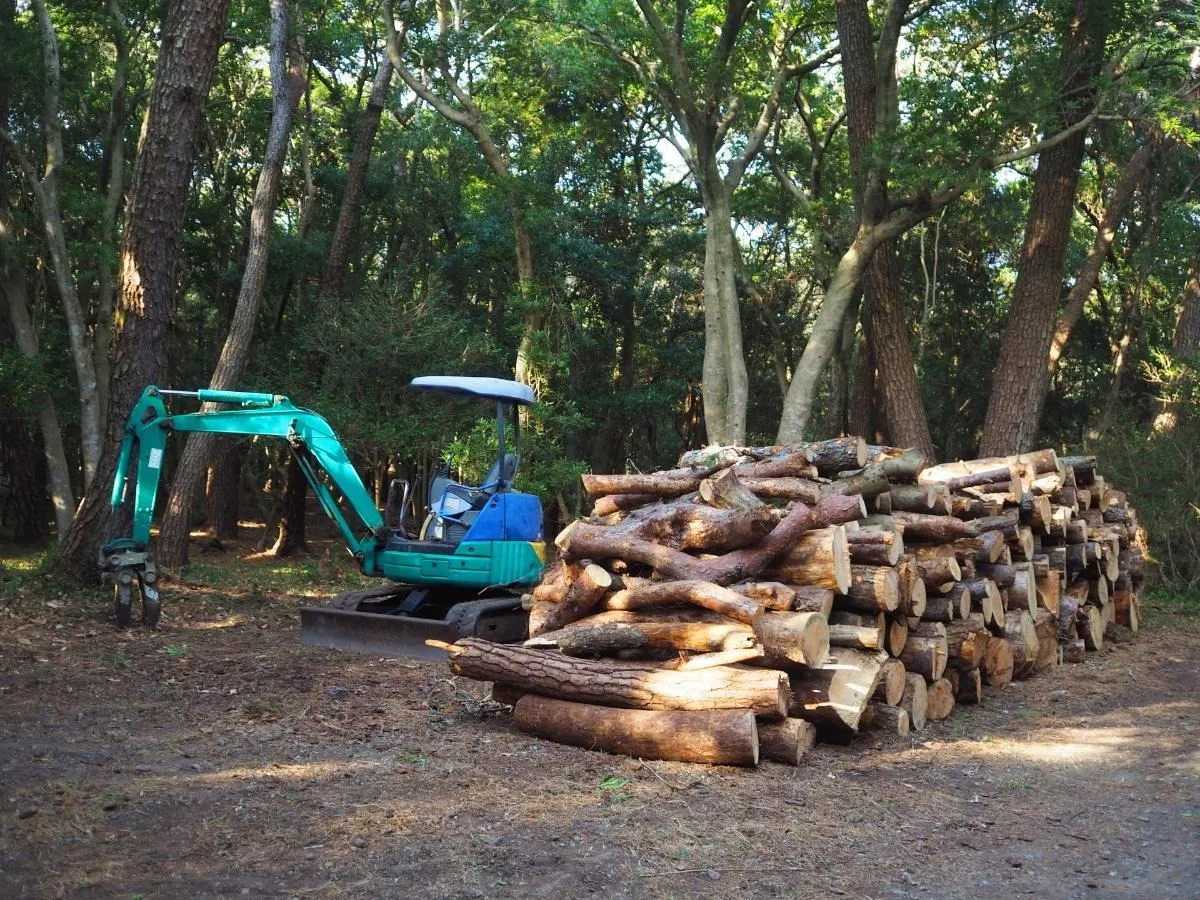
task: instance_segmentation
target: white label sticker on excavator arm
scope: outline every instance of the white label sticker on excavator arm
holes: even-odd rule
[[[163,451],[161,448],[153,448],[149,450],[147,464],[150,469],[160,469],[162,465]]]

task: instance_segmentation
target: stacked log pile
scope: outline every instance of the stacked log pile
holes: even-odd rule
[[[590,516],[570,524],[555,540],[559,558],[525,602],[530,614],[529,641],[517,648],[469,638],[446,646],[454,672],[495,683],[494,697],[514,704],[517,727],[555,741],[646,757],[744,766],[764,758],[796,764],[816,739],[844,742],[867,727],[902,735],[949,716],[957,703],[976,703],[1005,684],[1102,648],[1109,626],[1138,630],[1143,562],[1136,512],[1123,493],[1108,486],[1091,457],[1058,458],[1053,450],[929,466],[920,452],[872,446],[852,437],[795,446],[713,448],[686,454],[677,470],[647,474],[584,475],[583,485],[594,505]]]

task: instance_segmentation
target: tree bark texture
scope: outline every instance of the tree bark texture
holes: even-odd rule
[[[256,333],[269,260],[272,227],[293,115],[298,106],[304,82],[301,59],[296,55],[288,65],[288,13],[286,0],[270,0],[271,18],[270,64],[272,89],[272,113],[264,158],[252,204],[249,234],[249,248],[232,320],[208,388],[215,390],[235,389],[250,359],[250,351]],[[168,504],[160,523],[158,546],[159,564],[169,570],[177,570],[188,562],[188,539],[192,513],[208,463],[212,460],[218,440],[216,434],[194,433],[188,437],[176,469]],[[201,411],[211,413],[221,407],[215,403],[204,403]]]
[[[524,732],[565,744],[640,758],[720,765],[755,766],[760,758],[755,716],[749,711],[658,711],[615,708],[549,698],[530,693],[521,697],[514,706],[514,722]]]
[[[215,67],[230,0],[176,0],[161,26],[163,37],[129,193],[126,222],[118,270],[117,331],[114,347],[106,439],[99,465],[62,548],[61,567],[79,580],[94,576],[97,553],[115,523],[108,523],[108,502],[120,440],[128,414],[146,385],[164,383],[167,372],[167,329],[174,304],[183,219],[199,127]]]
[[[1047,361],[1053,337],[1078,180],[1086,143],[1086,130],[1079,130],[1040,154],[1006,329],[996,365],[980,448],[981,455],[999,455],[1031,449],[1038,435]],[[1048,134],[1076,124],[1086,116],[1094,94],[1091,83],[1100,70],[1104,47],[1115,14],[1103,0],[1073,0],[1068,9],[1059,61],[1060,116],[1043,130]]]

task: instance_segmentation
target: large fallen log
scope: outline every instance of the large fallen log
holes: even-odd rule
[[[482,681],[499,681],[552,698],[624,708],[670,710],[748,709],[759,715],[784,716],[789,702],[787,675],[772,669],[716,667],[694,671],[677,672],[649,666],[579,658],[465,637],[454,644],[436,643],[448,653],[450,667],[455,674]]]
[[[722,765],[755,766],[759,759],[758,734],[754,714],[744,710],[692,712],[684,711],[657,711],[615,708],[549,698],[527,693],[514,706],[514,722],[524,732],[565,744],[641,758]]]

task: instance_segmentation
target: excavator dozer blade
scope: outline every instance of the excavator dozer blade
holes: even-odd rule
[[[399,656],[425,660],[442,661],[447,657],[443,650],[425,644],[430,639],[451,643],[463,637],[477,637],[503,643],[523,640],[526,635],[528,618],[520,606],[520,598],[493,598],[456,604],[445,620],[340,609],[333,607],[301,607],[301,643],[389,657]]]

